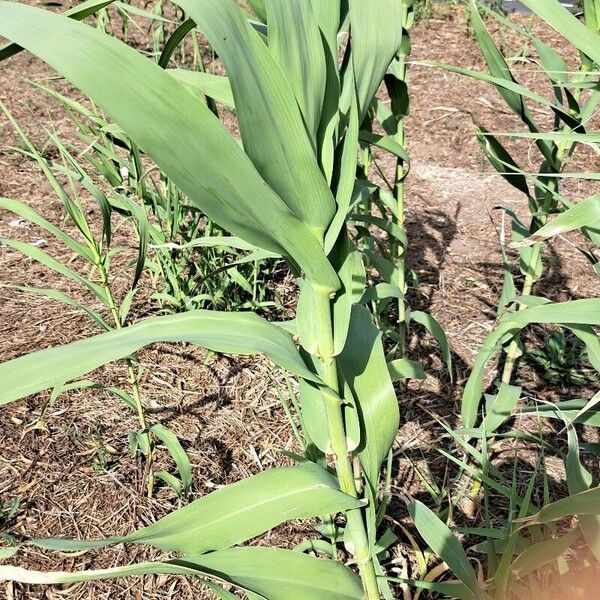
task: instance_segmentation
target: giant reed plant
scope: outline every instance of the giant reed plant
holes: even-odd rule
[[[120,542],[143,543],[184,554],[183,559],[113,569],[106,572],[35,575],[4,566],[1,576],[34,581],[64,581],[147,572],[178,572],[198,575],[222,597],[229,597],[214,583],[215,577],[267,598],[377,598],[390,593],[377,560],[378,525],[386,506],[380,502],[380,473],[398,429],[399,411],[380,336],[361,300],[365,289],[362,261],[349,239],[346,225],[354,196],[360,126],[401,42],[402,1],[350,2],[348,8],[340,2],[265,2],[263,17],[268,20],[268,38],[232,0],[186,0],[178,3],[196,23],[226,67],[241,135],[242,147],[187,84],[110,36],[66,17],[8,1],[0,5],[0,34],[40,56],[93,99],[172,180],[184,193],[216,223],[253,246],[284,257],[295,274],[301,291],[296,320],[281,326],[249,313],[227,313],[201,310],[147,320],[95,338],[25,356],[1,365],[3,404],[76,378],[107,362],[123,358],[149,343],[187,341],[216,351],[243,354],[262,353],[301,378],[301,411],[312,462],[266,472],[222,489],[125,538],[89,542],[35,541],[31,543],[65,549],[93,547]],[[341,564],[285,550],[233,547],[288,519],[340,513],[346,517],[330,540],[334,547],[342,543],[360,572],[360,579]],[[339,35],[346,27],[352,34],[338,61]],[[202,85],[205,73],[187,74],[193,84]],[[330,460],[338,481],[327,471]]]
[[[590,361],[596,369],[600,368],[597,337],[591,326],[596,322],[591,316],[578,315],[573,309],[577,303],[555,304],[556,310],[550,308],[549,299],[534,295],[534,284],[541,277],[544,241],[558,234],[579,230],[587,239],[589,247],[582,250],[597,270],[597,258],[594,250],[600,243],[597,226],[598,194],[575,204],[562,193],[560,182],[564,177],[597,180],[597,173],[564,172],[568,159],[578,144],[597,144],[597,133],[585,130],[600,100],[597,85],[600,60],[598,27],[596,17],[597,6],[590,2],[585,4],[585,19],[582,23],[557,2],[543,3],[538,0],[527,0],[526,4],[566,38],[581,54],[580,69],[572,74],[557,52],[536,38],[532,38],[540,58],[540,64],[553,86],[554,98],[549,99],[519,84],[486,29],[472,2],[472,14],[475,33],[491,75],[457,68],[453,70],[493,84],[511,109],[520,117],[529,132],[505,132],[504,135],[534,140],[543,158],[538,174],[530,174],[517,164],[495,135],[480,129],[477,135],[490,161],[506,180],[526,196],[532,219],[528,226],[520,222],[511,211],[513,245],[519,252],[519,263],[523,277],[522,290],[517,290],[505,256],[503,289],[498,310],[499,319],[498,326],[488,337],[479,355],[464,392],[462,416],[465,426],[472,427],[476,420],[483,379],[483,368],[498,348],[505,347],[507,355],[499,389],[499,396],[510,390],[513,370],[520,351],[519,334],[523,326],[504,327],[507,321],[551,323],[567,327],[585,344]],[[544,132],[534,120],[528,103],[537,103],[555,115],[553,131]],[[549,318],[529,320],[538,310],[544,311]],[[528,183],[533,179],[533,192]]]
[[[597,172],[565,172],[566,162],[578,144],[598,145],[599,136],[585,129],[598,104],[598,68],[600,64],[599,5],[594,1],[585,2],[582,22],[553,0],[522,0],[525,4],[567,39],[581,54],[580,68],[573,74],[556,51],[521,29],[509,24],[531,38],[539,55],[540,65],[552,84],[554,96],[551,100],[519,84],[476,10],[475,3],[471,2],[473,27],[490,74],[444,65],[446,69],[493,84],[511,109],[519,116],[529,131],[490,133],[481,128],[476,135],[493,166],[504,178],[527,197],[532,222],[525,226],[511,212],[513,245],[518,250],[523,280],[522,290],[517,290],[504,252],[504,288],[500,299],[497,322],[480,349],[465,387],[462,400],[463,430],[446,429],[464,458],[439,448],[440,453],[475,481],[473,487],[482,490],[484,526],[461,531],[485,539],[474,547],[488,556],[483,577],[474,570],[465,551],[451,529],[422,504],[416,503],[410,508],[416,527],[431,549],[443,559],[460,582],[445,583],[415,582],[417,586],[462,598],[508,598],[535,597],[535,586],[545,579],[554,582],[569,564],[564,560],[575,547],[590,562],[600,561],[600,511],[597,504],[599,491],[597,476],[588,470],[584,446],[579,444],[575,423],[598,427],[598,393],[589,399],[538,404],[532,401],[518,408],[523,389],[511,381],[520,349],[519,335],[531,323],[558,325],[569,330],[584,343],[591,364],[600,373],[600,342],[593,326],[598,326],[600,303],[596,298],[557,303],[535,294],[534,286],[542,274],[543,245],[549,238],[578,230],[587,238],[588,246],[581,248],[596,271],[600,198],[597,194],[576,203],[565,197],[559,182],[566,177],[598,181]],[[512,481],[491,461],[495,442],[504,439],[525,440],[543,454],[552,453],[564,461],[569,496],[551,503],[548,480],[542,464],[536,467],[524,492],[519,491],[514,473]],[[541,432],[498,431],[515,413],[558,420],[566,434],[566,452]],[[543,157],[539,173],[526,173],[499,140],[503,135],[533,140]],[[482,420],[479,416],[487,364],[505,347],[507,356],[497,393],[485,395]],[[531,102],[542,106],[555,114],[554,130],[545,133],[534,121]],[[498,515],[490,509],[491,493],[503,497],[509,508],[506,522],[496,526]],[[538,476],[544,480],[542,498],[533,497]]]
[[[379,559],[389,537],[381,528],[387,509],[387,493],[382,493],[382,464],[389,481],[390,453],[399,423],[399,410],[388,359],[403,360],[407,324],[415,315],[406,309],[403,259],[408,245],[402,230],[403,181],[408,164],[400,122],[405,113],[404,90],[410,3],[403,0],[310,0],[253,0],[251,4],[262,23],[248,16],[233,0],[178,0],[189,18],[166,44],[172,50],[195,24],[228,70],[226,78],[200,72],[167,71],[108,35],[61,15],[10,2],[0,2],[0,34],[44,59],[99,105],[131,139],[214,222],[249,246],[283,257],[296,277],[300,293],[295,320],[284,323],[270,322],[251,312],[194,311],[150,319],[94,338],[24,356],[0,365],[0,403],[4,404],[78,378],[108,362],[123,358],[154,342],[186,342],[230,354],[261,354],[300,379],[300,414],[307,456],[297,466],[273,469],[221,489],[128,536],[98,540],[30,540],[26,543],[57,550],[82,550],[120,543],[148,544],[180,558],[90,572],[36,573],[9,566],[0,567],[0,577],[34,583],[68,582],[147,573],[174,573],[198,576],[220,599],[233,596],[220,585],[225,581],[248,594],[276,600],[393,598],[388,580]],[[504,421],[497,416],[475,428],[487,364],[497,351],[530,323],[558,323],[583,328],[600,324],[598,300],[554,303],[528,296],[516,298],[498,321],[478,356],[463,397],[463,437],[483,439]],[[466,598],[484,598],[487,594],[456,539],[422,504],[412,502],[410,511],[427,544],[445,559],[462,583],[442,591]],[[323,539],[301,547],[320,548],[326,559],[282,549],[239,545],[290,519],[320,517]],[[369,179],[369,145],[393,151],[399,161],[389,195],[377,193]],[[359,223],[357,216],[390,232],[392,252],[358,252],[349,225]],[[399,345],[386,356],[377,316],[364,307],[380,300],[399,302],[396,336],[386,322],[384,332]],[[205,100],[229,101],[236,112],[242,143],[234,139]],[[521,393],[506,383],[488,402],[489,412],[510,413]],[[382,255],[394,269],[379,261],[387,287],[366,290],[365,255],[376,265]],[[375,95],[387,75],[392,117],[379,119]],[[374,221],[358,209],[366,196],[386,209],[390,222]],[[568,507],[537,517],[537,521],[575,512],[581,495],[597,493],[585,488]],[[586,34],[576,44],[598,63],[596,42]],[[597,517],[591,515],[577,525],[591,544]],[[490,75],[492,83],[515,92],[516,83]],[[20,48],[12,44],[0,51],[0,58],[16,53]],[[579,488],[593,485],[584,471],[580,471]],[[79,16],[101,5],[88,2],[81,6]],[[347,555],[359,574],[338,561]],[[391,129],[372,127],[373,118]],[[546,99],[563,117],[567,112]],[[536,513],[528,504],[523,517]],[[390,114],[379,104],[379,115]]]
[[[530,223],[523,223],[511,208],[499,206],[510,219],[513,246],[518,249],[519,267],[522,278],[520,290],[512,275],[503,237],[502,242],[504,284],[498,310],[499,316],[511,308],[517,296],[528,297],[535,293],[535,286],[543,274],[543,241],[547,235],[537,233],[554,215],[574,207],[572,202],[560,192],[562,178],[594,178],[593,174],[565,173],[565,169],[579,144],[595,144],[595,137],[586,133],[587,122],[593,117],[600,101],[597,85],[598,77],[594,60],[579,46],[580,61],[576,71],[572,71],[560,54],[526,29],[495,13],[489,13],[505,27],[525,37],[534,47],[538,55],[539,71],[550,83],[555,98],[549,99],[520,84],[516,74],[488,31],[479,13],[475,0],[471,0],[471,21],[474,33],[490,74],[444,65],[444,68],[494,85],[509,109],[521,120],[527,132],[490,132],[481,125],[477,131],[477,138],[491,165],[516,189],[526,197],[530,215]],[[583,22],[578,22],[576,18],[554,2],[547,3],[543,13],[556,29],[567,23],[567,33],[579,32],[591,48],[598,32],[597,14],[600,10],[600,5],[593,0],[583,3]],[[515,160],[502,141],[503,137],[526,139],[533,143],[540,155],[539,173],[530,173]],[[503,346],[506,354],[501,377],[502,384],[510,385],[519,356],[525,351],[518,334]],[[537,104],[554,117],[552,132],[543,132],[529,104]],[[597,231],[582,220],[579,229],[596,248],[600,241]],[[593,250],[582,249],[597,270],[598,260]],[[533,10],[539,11],[541,7],[538,3],[532,3]],[[588,199],[591,204],[596,204],[596,196]],[[524,308],[525,304],[519,304],[517,310]],[[571,32],[574,22],[577,27]]]
[[[598,90],[598,5],[591,0],[585,4],[584,21],[580,21],[556,1],[528,0],[524,3],[570,41],[581,54],[580,68],[572,74],[558,53],[526,30],[509,25],[532,40],[540,57],[540,64],[552,85],[553,97],[548,98],[519,83],[499,49],[495,44],[477,10],[475,1],[471,0],[471,13],[474,31],[488,69],[489,73],[438,63],[419,63],[442,68],[493,85],[511,110],[518,115],[528,132],[489,132],[481,126],[477,131],[477,137],[488,159],[501,176],[526,196],[531,218],[529,225],[523,224],[509,208],[501,207],[511,218],[512,246],[519,250],[519,266],[524,281],[518,291],[503,245],[504,284],[497,312],[498,322],[479,353],[463,394],[462,419],[465,427],[471,427],[476,423],[487,362],[502,348],[507,354],[499,387],[500,391],[510,389],[515,364],[521,351],[520,331],[530,323],[550,323],[566,326],[573,325],[572,330],[585,344],[592,364],[598,369],[595,333],[589,327],[596,323],[591,313],[577,315],[573,308],[578,304],[566,303],[554,305],[559,311],[548,305],[549,299],[535,296],[534,286],[542,274],[543,241],[558,234],[579,229],[589,242],[588,247],[581,249],[597,271],[596,249],[600,244],[597,226],[598,194],[577,204],[565,197],[561,190],[560,181],[565,178],[598,180],[596,172],[568,173],[563,170],[578,144],[598,144],[598,133],[586,131],[586,125],[596,110],[600,97]],[[503,136],[533,140],[542,157],[539,173],[531,173],[519,166],[499,139]],[[534,118],[529,104],[534,104],[555,116],[553,131],[543,131]]]
[[[597,77],[592,71],[594,63],[585,53],[581,53],[578,70],[572,73],[563,58],[552,48],[526,30],[513,27],[532,41],[539,57],[540,70],[547,78],[553,89],[557,105],[554,109],[554,120],[553,135],[540,136],[540,130],[527,106],[527,98],[518,91],[514,92],[498,86],[498,90],[510,109],[519,116],[535,143],[542,157],[538,175],[528,179],[533,179],[533,192],[523,171],[503,145],[499,139],[482,129],[478,136],[481,145],[493,166],[515,187],[526,195],[532,219],[528,225],[521,223],[515,214],[509,210],[514,240],[518,242],[522,237],[535,236],[537,230],[544,226],[551,215],[570,207],[571,203],[560,195],[560,179],[568,162],[580,141],[586,139],[569,138],[568,134],[585,132],[586,123],[593,115],[600,100],[600,95],[595,88]],[[494,43],[477,11],[473,1],[471,12],[474,31],[491,75],[513,83],[517,81],[504,57]],[[531,244],[521,244],[519,250],[520,269],[524,277],[520,294],[524,296],[531,295],[543,272],[543,243],[538,242]],[[502,381],[509,385],[518,357],[523,352],[518,336],[507,345]],[[593,33],[597,31],[595,3],[590,1],[584,5],[584,22]],[[509,270],[505,268],[506,278],[501,309],[517,295],[516,287],[512,281]],[[582,95],[587,88],[592,90],[588,96]],[[597,244],[598,238],[592,234],[591,240]]]

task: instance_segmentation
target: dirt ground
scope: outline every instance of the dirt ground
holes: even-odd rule
[[[475,124],[499,131],[520,130],[519,123],[491,87],[436,69],[411,66],[412,111],[407,123],[412,168],[407,183],[409,266],[418,274],[422,287],[413,296],[414,305],[431,311],[446,329],[457,366],[454,387],[445,374],[434,343],[415,332],[410,342],[429,374],[424,382],[413,382],[399,394],[403,424],[397,438],[392,519],[406,521],[405,498],[421,493],[412,463],[427,462],[434,471],[444,473],[445,461],[432,450],[436,417],[456,425],[461,387],[483,338],[492,328],[502,280],[498,234],[501,204],[526,217],[524,198],[492,171],[473,136]],[[7,522],[0,512],[0,531],[24,537],[64,536],[85,538],[124,534],[157,518],[178,504],[170,490],[161,487],[151,501],[143,496],[143,469],[127,452],[127,433],[137,428],[136,418],[110,395],[90,390],[63,394],[51,408],[46,430],[29,429],[47,393],[21,401],[0,410],[0,503],[19,501],[17,513]],[[195,497],[284,461],[278,450],[296,448],[277,398],[278,375],[267,361],[208,356],[198,348],[158,345],[139,354],[146,369],[141,390],[152,419],[164,423],[180,437],[192,461]],[[83,338],[96,332],[87,319],[68,307],[0,287],[0,362],[31,351]],[[23,78],[46,83],[56,77],[40,62],[24,53],[0,65],[0,97],[36,142],[45,143],[44,126],[68,134],[71,126],[60,109],[31,87]],[[205,598],[198,585],[184,578],[151,576],[144,578],[45,589],[1,583],[0,594],[11,600],[72,598],[76,600]],[[413,60],[435,60],[471,68],[484,68],[481,58],[461,11],[441,9],[429,19],[417,24],[412,33]],[[18,155],[9,123],[0,116],[0,196],[23,200],[58,225],[64,211],[33,163]],[[548,270],[536,291],[553,299],[599,296],[600,288],[586,260],[562,240],[551,243],[545,257]],[[75,557],[27,549],[18,555],[19,565],[42,569],[98,568],[158,557],[156,552],[132,546]],[[45,269],[0,245],[0,283],[59,288],[79,299],[85,296],[76,286],[55,281]],[[0,237],[15,237],[36,243],[67,263],[71,257],[37,231],[6,213],[0,213]],[[547,85],[532,74],[531,49],[525,49],[525,58],[515,66],[521,80],[547,93]],[[123,364],[106,366],[95,378],[117,384],[127,378]],[[571,169],[599,170],[600,162],[592,152],[583,148]],[[534,172],[540,159],[526,142],[511,145]],[[564,187],[573,200],[595,193],[592,186],[571,182]],[[392,553],[392,567],[404,574],[411,567],[401,546]],[[525,374],[530,395],[551,398],[541,381]],[[291,527],[268,534],[265,543],[289,545]],[[567,44],[540,25],[537,33],[557,44],[572,61]],[[578,390],[561,389],[562,399],[577,397]],[[97,467],[101,452],[106,453],[109,469]],[[148,304],[134,307],[139,316],[151,312]],[[159,464],[170,467],[166,453],[159,453]],[[555,465],[554,482],[560,486],[560,465]],[[301,529],[295,528],[294,539],[301,539]],[[516,52],[513,37],[505,41]],[[122,243],[127,244],[126,232],[120,232]],[[115,284],[126,290],[126,279]]]

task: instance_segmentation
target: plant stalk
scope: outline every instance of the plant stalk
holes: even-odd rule
[[[136,375],[133,363],[130,359],[126,359],[128,378],[140,425],[147,442],[148,448],[148,474],[146,483],[147,487],[147,494],[148,498],[152,497],[154,486],[153,451],[152,450],[152,437],[149,428],[148,428],[140,393],[138,377]],[[121,320],[108,279],[108,273],[101,261],[99,259],[96,266],[99,270],[101,277],[101,285],[105,292],[109,310],[113,319],[116,330],[122,329],[122,324]]]
[[[328,294],[316,289],[315,296],[317,319],[321,339],[320,356],[322,369],[321,376],[327,387],[323,391],[332,449],[335,459],[336,472],[341,490],[352,497],[358,498],[352,461],[352,453],[348,448],[343,413],[343,404],[338,394],[339,384],[336,361],[333,356],[334,348],[330,301]],[[372,559],[368,537],[361,508],[346,511],[348,538],[352,545],[351,551],[358,565],[366,600],[379,600],[380,596],[375,567]]]
[[[399,349],[400,358],[405,355],[408,332],[407,317],[407,305],[404,296],[406,292],[406,256],[407,246],[399,241],[394,244],[395,248],[397,275],[396,285],[401,291],[403,297],[398,300],[398,334],[400,338]],[[405,179],[407,174],[403,159],[397,158],[396,163],[394,189],[394,193],[396,201],[396,223],[399,229],[406,235],[405,226]],[[406,62],[407,57],[410,52],[410,44],[403,43],[408,39],[409,15],[409,2],[402,2],[402,23],[404,39],[397,57],[397,67],[394,75],[408,87],[407,77],[408,73]],[[393,139],[404,149],[406,141],[406,133],[404,121],[405,114],[395,115],[398,119],[397,129]]]
[[[542,246],[542,241],[533,245],[527,272],[522,289],[521,295],[526,296],[531,294],[535,278],[536,267],[540,258]],[[506,384],[510,384],[515,366],[518,360],[519,346],[518,337],[516,336],[511,342],[507,351],[507,355],[502,376],[502,382]],[[520,304],[516,310],[521,310],[524,306]]]
[[[404,185],[405,172],[403,163],[401,159],[397,159],[395,179],[395,188],[397,219],[397,224],[401,231],[405,231],[405,183]],[[407,332],[407,325],[406,302],[404,297],[398,299],[398,333],[400,337],[399,353],[402,358],[406,350]],[[405,261],[406,251],[406,247],[401,243],[397,243],[396,248],[397,270],[397,279],[396,284],[404,296],[406,287],[406,265]],[[405,137],[405,133],[403,119],[398,123],[398,131],[395,137],[400,144],[404,147]]]

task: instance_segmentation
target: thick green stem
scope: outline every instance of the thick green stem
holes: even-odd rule
[[[327,387],[323,392],[323,399],[325,403],[332,449],[335,460],[335,466],[340,488],[345,493],[354,497],[358,497],[352,461],[352,455],[348,448],[344,421],[342,400],[338,394],[340,385],[338,379],[336,360],[333,356],[334,349],[330,299],[325,290],[315,290],[316,311],[321,343],[319,347],[321,364],[321,376]],[[374,564],[372,558],[362,510],[358,508],[346,512],[348,535],[346,539],[350,540],[352,554],[358,565],[366,600],[379,600],[380,596]]]
[[[405,224],[405,178],[407,174],[404,159],[398,158],[396,162],[394,189],[396,204],[396,224],[406,237]],[[398,56],[398,61],[393,74],[408,87],[406,58],[410,52],[410,46],[408,42],[409,12],[409,2],[402,2],[402,17],[403,39]],[[396,284],[404,296],[406,289],[406,263],[407,243],[399,240],[394,245],[394,251],[396,262],[397,277]],[[398,332],[400,340],[399,347],[399,353],[401,357],[405,355],[408,332],[407,319],[407,306],[406,301],[403,297],[398,300]],[[404,120],[406,108],[400,113],[395,115],[398,120],[397,128],[393,139],[404,149],[406,141],[406,134]]]
[[[128,380],[131,387],[132,396],[135,404],[139,422],[148,446],[148,458],[147,496],[152,497],[154,486],[153,453],[152,448],[152,437],[147,425],[139,387],[139,383],[132,360],[128,359],[126,360],[128,375]],[[110,312],[116,329],[121,329],[123,324],[115,303],[111,288],[108,279],[108,274],[102,262],[98,259],[97,267],[100,273],[102,287],[106,295],[107,303]]]
[[[397,213],[396,221],[398,226],[401,231],[405,232],[405,186],[404,182],[405,174],[404,165],[402,160],[398,159],[396,167],[395,184],[396,207]],[[406,302],[404,297],[398,300],[398,331],[400,338],[399,352],[401,357],[405,354],[406,348],[407,330],[406,315]],[[397,273],[397,279],[396,284],[404,295],[406,288],[406,264],[405,262],[406,250],[405,244],[399,243],[396,245]],[[402,119],[398,125],[398,131],[396,135],[397,141],[403,146],[405,141],[404,128],[404,124]]]

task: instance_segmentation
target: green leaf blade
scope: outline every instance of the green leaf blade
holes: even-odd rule
[[[295,374],[313,381],[319,380],[305,365],[290,335],[282,329],[251,313],[232,313],[202,310],[196,310],[181,314],[150,318],[131,326],[70,344],[36,352],[0,364],[0,405],[16,400],[79,377],[109,362],[125,358],[145,346],[159,342],[186,342],[199,345],[213,351],[235,354],[248,354],[263,353],[268,356],[277,364]]]

